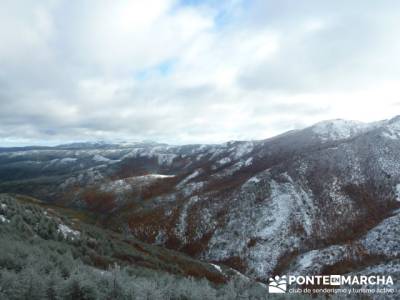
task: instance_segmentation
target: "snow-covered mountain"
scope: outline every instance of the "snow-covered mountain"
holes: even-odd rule
[[[354,121],[345,120],[339,119],[331,120],[320,122],[311,127],[312,131],[316,134],[322,139],[327,140],[339,140],[349,138],[353,136],[357,135],[363,132],[370,130],[375,127],[374,123],[370,124]]]
[[[104,216],[102,224],[118,231],[128,226],[132,234],[141,240],[182,251],[200,259],[227,265],[259,280],[265,280],[272,274],[303,273],[338,273],[380,271],[400,272],[400,237],[398,233],[400,206],[400,116],[392,119],[368,124],[342,120],[325,121],[304,129],[290,132],[273,138],[257,141],[237,141],[216,145],[196,145],[178,146],[150,143],[91,146],[85,144],[50,148],[6,149],[0,150],[0,191],[26,194],[67,206],[86,209]]]

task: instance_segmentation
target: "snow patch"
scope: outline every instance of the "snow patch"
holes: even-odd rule
[[[213,160],[220,155],[226,151],[226,149],[217,149],[217,150],[214,148],[212,148],[208,151],[213,154],[211,155],[210,160]],[[224,147],[222,144],[221,147]]]
[[[62,224],[59,224],[58,227],[58,232],[62,234],[65,237],[63,238],[71,237],[72,241],[74,238],[78,238],[80,236],[80,232],[72,229],[66,225]]]
[[[260,182],[261,180],[255,176],[253,177],[251,177],[245,184],[253,183],[256,184]]]
[[[275,181],[273,179],[270,183],[271,191],[271,203],[266,208],[269,214],[266,214],[264,219],[259,222],[259,226],[256,227],[261,229],[257,232],[257,236],[266,239],[272,236],[277,232],[278,232],[282,229],[289,218],[291,210],[292,204],[292,200],[293,194],[286,188],[290,186],[286,184],[279,184]]]
[[[253,158],[251,157],[249,158],[245,161],[244,165],[247,167],[251,165],[253,161]]]
[[[361,122],[346,120],[337,119],[333,120],[325,121],[318,123],[311,127],[312,131],[320,137],[323,141],[330,140],[335,140],[346,139],[366,131],[372,126]]]
[[[245,155],[253,151],[254,145],[253,147],[253,142],[245,142],[241,143],[236,147],[234,155],[234,159],[236,159],[240,158]]]
[[[154,242],[155,245],[162,245],[166,242],[167,238],[167,237],[166,233],[162,230],[160,230],[157,235]]]
[[[155,174],[148,174],[150,175],[145,175],[141,177],[156,178],[160,178],[162,179],[167,178],[171,178],[175,177],[175,175],[171,175]]]
[[[385,128],[385,131],[381,135],[392,140],[396,140],[400,139],[400,122],[397,117],[389,121],[384,128]]]
[[[231,158],[227,157],[226,157],[224,158],[223,158],[218,161],[217,160],[218,165],[223,166],[221,165],[225,165],[231,162]]]
[[[92,160],[98,162],[111,163],[116,163],[120,161],[121,160],[112,160],[101,155],[97,154],[95,155],[94,155],[92,159],[94,159]]]
[[[214,267],[218,272],[223,273],[221,267],[215,264],[210,263],[210,265]]]
[[[59,161],[59,162],[64,164],[68,163],[72,163],[77,161],[77,158],[73,158],[67,157],[68,158],[64,158]]]
[[[397,184],[396,187],[396,200],[399,201],[400,201],[400,184]]]
[[[186,183],[200,175],[203,171],[202,169],[198,169],[196,170],[191,174],[181,181],[177,186],[179,188],[183,187]]]
[[[245,164],[245,162],[243,161],[238,161],[238,162],[231,166],[223,169],[223,170],[211,176],[213,177],[222,178],[227,176],[231,176],[242,168]]]
[[[0,223],[9,223],[10,222],[4,215],[0,215]]]
[[[400,135],[396,132],[390,129],[388,129],[382,133],[382,135],[385,139],[386,138],[393,140],[397,140],[400,139]]]
[[[157,154],[157,158],[159,166],[160,165],[164,165],[169,166],[171,165],[173,161],[177,156],[176,154]]]
[[[306,253],[299,259],[298,264],[299,264],[301,269],[306,269],[312,265],[315,257],[318,256],[318,250],[313,250],[311,251]]]
[[[100,162],[109,162],[110,160],[111,159],[105,158],[105,157],[98,154],[97,154],[91,158],[95,161]]]
[[[177,225],[176,232],[179,237],[181,237],[182,240],[186,242],[187,236],[187,226],[188,226],[187,222],[188,216],[188,212],[191,206],[192,206],[197,202],[198,202],[200,198],[198,196],[194,196],[189,199],[187,203],[185,203],[182,209],[181,214],[179,218],[179,224]]]
[[[365,249],[367,249],[368,253],[374,255],[383,255],[389,258],[397,258],[400,254],[400,232],[399,227],[400,219],[400,215],[397,214],[384,220],[379,224],[373,228],[361,239],[361,243]]]
[[[195,193],[195,192],[199,192],[205,186],[205,182],[194,182],[192,183],[186,184],[181,190],[182,194],[186,197],[188,197]]]
[[[122,193],[131,190],[132,186],[123,179],[119,179],[108,183],[107,184],[103,184],[100,188],[102,191],[106,191],[108,192],[112,191],[118,193]]]
[[[151,174],[147,175],[130,177],[104,183],[100,186],[100,190],[108,192],[113,192],[118,194],[122,194],[132,190],[133,188],[147,185],[152,183],[155,181],[161,179],[172,178],[176,175]]]

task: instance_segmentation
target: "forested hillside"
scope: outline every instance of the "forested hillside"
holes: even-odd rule
[[[77,219],[71,219],[62,215],[54,209],[28,198],[1,194],[0,199],[0,299],[69,299],[73,300],[82,299],[234,299],[239,296],[246,298],[253,296],[263,297],[265,290],[262,286],[239,276],[224,276],[215,266],[197,261],[183,255],[154,246],[147,245],[136,240],[132,237],[123,237],[84,223]]]

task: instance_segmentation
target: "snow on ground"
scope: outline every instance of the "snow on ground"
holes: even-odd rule
[[[193,196],[187,201],[182,208],[182,210],[179,218],[179,222],[177,225],[176,230],[175,230],[177,234],[182,240],[186,242],[187,234],[186,235],[187,227],[188,212],[191,206],[198,202],[200,198],[197,196]]]
[[[384,130],[383,136],[384,136],[390,139],[395,140],[400,139],[400,118],[395,118],[393,119],[388,121],[386,125],[383,127],[387,130],[385,132]]]
[[[397,184],[396,187],[396,200],[399,201],[400,201],[400,184]]]
[[[213,177],[222,178],[227,176],[231,176],[245,166],[246,166],[246,162],[242,160],[235,163],[235,164],[228,167],[213,175],[211,176]]]
[[[221,273],[223,273],[221,267],[215,264],[211,263],[210,263],[215,269]]]
[[[156,155],[158,162],[159,165],[164,165],[169,166],[171,165],[173,161],[177,156],[176,154],[156,154]]]
[[[100,189],[103,191],[120,193],[128,191],[132,189],[131,185],[124,179],[121,179],[113,181],[101,185]]]
[[[318,249],[309,251],[302,254],[297,258],[291,266],[288,273],[292,275],[320,274],[324,267],[324,266],[328,266],[333,265],[342,260],[346,258],[351,258],[351,252],[348,246],[338,245],[333,245],[326,248]]]
[[[349,138],[355,135],[363,132],[372,126],[368,124],[360,122],[347,120],[335,119],[337,120],[332,120],[320,122],[311,127],[312,131],[316,134],[323,140],[337,140]]]
[[[61,159],[55,158],[57,159],[53,159],[49,161],[49,165],[51,165],[56,163]]]
[[[58,232],[62,234],[65,237],[63,238],[71,237],[73,240],[76,236],[77,239],[80,235],[80,232],[72,229],[66,225],[62,224],[59,224],[58,227]]]
[[[137,157],[143,148],[136,148],[134,149],[128,153],[122,156],[121,159],[122,160],[130,158],[133,158]]]
[[[199,161],[205,157],[206,153],[200,153],[202,154],[198,154],[196,158],[196,161]]]
[[[137,148],[133,149],[128,153],[121,157],[121,161],[122,160],[129,158],[136,158],[140,157],[153,158],[157,159],[158,164],[160,165],[167,166],[171,166],[173,162],[178,156],[177,154],[173,153],[166,153],[164,152],[170,150],[171,147],[164,147],[158,146],[160,147],[154,147],[150,149],[144,148]]]
[[[194,193],[200,191],[205,186],[205,182],[193,182],[187,184],[180,190],[185,197],[189,197],[190,196]]]
[[[351,166],[351,167],[347,176],[342,177],[342,179],[347,181],[347,182],[360,185],[366,183],[367,179],[363,171],[364,164],[361,159],[356,150],[352,147],[350,147],[346,144],[342,144],[340,148],[336,148],[338,152],[342,152],[346,157],[348,160],[348,165]]]
[[[378,157],[377,160],[377,164],[379,168],[386,173],[389,174],[394,177],[396,176],[400,176],[400,162],[396,157],[390,156],[392,157]]]
[[[75,177],[69,177],[71,178],[67,178],[64,182],[59,185],[60,189],[65,189],[74,184],[78,181],[77,180]]]
[[[251,184],[249,183],[254,183],[256,184],[260,182],[261,181],[258,177],[257,179],[257,176],[253,176],[255,177],[251,177],[244,185]]]
[[[388,128],[386,130],[382,132],[382,136],[389,139],[393,140],[397,140],[400,139],[400,133],[392,129]]]
[[[218,161],[217,162],[218,165],[220,166],[225,165],[231,162],[231,158],[227,157],[223,158]]]
[[[4,215],[0,215],[0,223],[9,223],[10,222]]]
[[[167,238],[167,236],[164,230],[159,230],[154,242],[155,245],[162,245],[166,242]]]
[[[150,175],[145,175],[140,177],[155,178],[171,178],[175,177],[175,175],[171,175],[155,174],[148,174]]]
[[[98,162],[111,163],[116,163],[121,161],[119,160],[114,160],[110,159],[98,154],[97,154],[95,155],[94,155],[92,159],[94,159],[92,160]]]
[[[251,157],[247,159],[244,164],[246,167],[250,166],[253,162],[253,158]]]
[[[331,183],[330,182],[329,196],[332,201],[338,204],[339,207],[344,205],[348,205],[346,207],[352,202],[351,198],[343,191],[341,182],[340,182],[339,178],[335,177],[333,177],[333,179]],[[336,214],[341,214],[342,212],[337,210]]]
[[[380,122],[380,125],[383,125],[383,130],[381,134],[382,137],[393,140],[399,140],[400,138],[400,122],[398,119],[400,118],[394,118],[394,119],[386,121]]]
[[[237,256],[245,260],[248,266],[248,272],[260,276],[265,276],[273,271],[283,254],[294,247],[298,247],[301,237],[312,234],[313,227],[313,198],[305,188],[298,184],[287,174],[272,175],[270,171],[265,170],[247,181],[238,192],[230,207],[230,214],[224,226],[217,229],[209,242],[209,249],[204,254],[205,259],[217,261],[222,261],[229,257]],[[294,234],[291,227],[293,220],[298,220],[303,226],[304,232]],[[269,253],[266,261],[266,253]],[[248,246],[251,241],[251,247]]]
[[[245,155],[250,153],[254,148],[253,142],[243,142],[238,145],[234,151],[233,157],[234,159],[238,159]]]
[[[260,228],[256,235],[264,239],[267,239],[273,236],[280,231],[289,218],[292,204],[293,197],[293,193],[288,189],[289,185],[287,184],[280,184],[273,180],[272,179],[270,183],[271,191],[271,202],[265,208],[266,212],[264,218],[260,219],[259,224],[256,228]]]
[[[397,214],[384,220],[379,224],[368,232],[361,240],[362,245],[368,250],[369,254],[376,255],[383,255],[394,258],[400,256],[400,215]]]
[[[76,176],[73,176],[68,178],[62,183],[58,186],[62,189],[65,189],[75,184],[84,182],[84,183],[88,184],[92,184],[100,181],[104,179],[103,175],[99,169],[105,167],[106,167],[106,165],[103,165],[88,169],[82,172]]]
[[[302,270],[306,269],[312,265],[313,265],[313,260],[319,255],[319,251],[317,250],[313,250],[311,251],[310,251],[301,256],[299,260],[298,259],[298,264],[301,270]]]
[[[218,149],[212,148],[208,151],[213,154],[211,155],[210,160],[213,160],[220,155],[226,152],[226,149],[222,148]],[[223,145],[220,146],[223,147]]]
[[[183,187],[186,183],[200,175],[203,171],[202,169],[198,169],[193,172],[193,173],[189,175],[180,182],[177,186],[179,188]]]
[[[159,179],[173,178],[175,175],[152,174],[137,176],[120,179],[114,181],[110,181],[102,184],[99,188],[103,191],[121,193],[127,192],[132,190],[136,186],[141,186],[149,184]]]
[[[107,162],[111,160],[109,159],[104,157],[104,156],[97,154],[91,158],[95,161],[100,162]]]
[[[64,158],[63,158],[58,162],[66,164],[67,163],[72,163],[77,161],[77,158],[73,158],[68,157]]]

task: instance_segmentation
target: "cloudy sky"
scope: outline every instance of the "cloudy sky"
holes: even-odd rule
[[[58,0],[5,0],[0,2],[0,146],[36,144],[55,144],[72,141],[95,140],[153,140],[175,144],[205,142],[212,143],[236,139],[262,139],[291,129],[303,127],[324,119],[341,118],[369,121],[389,118],[400,113],[400,1],[379,0],[259,0],[206,1],[192,0],[86,0],[80,1]]]

